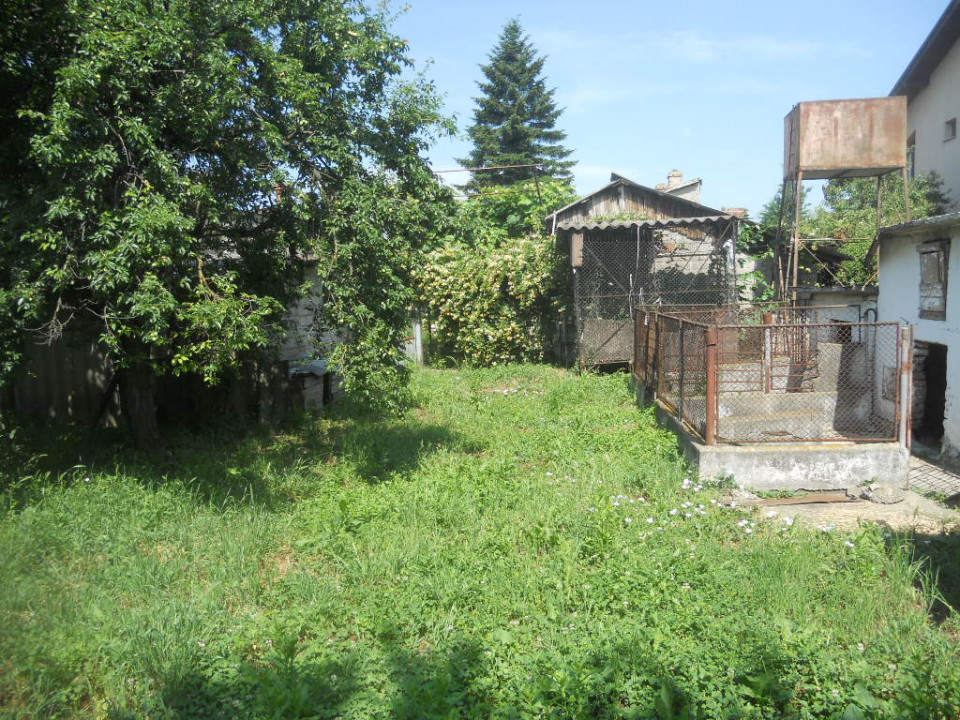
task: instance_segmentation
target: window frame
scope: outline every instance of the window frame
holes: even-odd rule
[[[917,246],[918,258],[918,267],[920,276],[919,289],[919,318],[924,319],[942,321],[946,319],[950,239],[939,239],[921,243]],[[928,274],[931,266],[926,264],[934,261],[939,277],[932,281]]]
[[[953,118],[946,120],[944,124],[944,142],[948,142],[957,138],[957,118],[953,116]]]

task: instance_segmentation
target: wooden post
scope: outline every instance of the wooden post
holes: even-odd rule
[[[704,335],[706,354],[706,387],[705,410],[705,444],[711,446],[716,444],[716,427],[718,400],[717,385],[717,353],[718,331],[716,325],[704,329]]]

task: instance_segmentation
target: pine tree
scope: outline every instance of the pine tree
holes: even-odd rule
[[[458,161],[470,167],[508,166],[541,163],[540,174],[560,179],[571,179],[570,169],[574,163],[566,159],[572,152],[561,144],[567,135],[554,127],[562,111],[554,103],[554,89],[547,89],[542,73],[545,58],[539,56],[517,20],[513,19],[506,24],[486,65],[480,67],[486,80],[477,83],[482,95],[474,99],[477,105],[473,115],[473,124],[467,131],[475,147],[469,156]],[[471,187],[506,186],[532,177],[534,169],[527,167],[475,174]]]

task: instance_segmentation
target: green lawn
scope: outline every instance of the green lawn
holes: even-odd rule
[[[241,428],[194,429],[172,439],[168,455],[152,461],[111,445],[111,436],[28,443],[8,463],[0,522],[0,713],[7,717],[216,718],[596,718],[886,718],[960,717],[960,621],[938,599],[936,569],[953,578],[957,544],[937,537],[924,562],[914,551],[914,540],[866,527],[854,534],[825,533],[716,504],[724,490],[690,482],[671,436],[656,428],[651,411],[634,406],[626,375],[581,376],[546,367],[525,366],[486,370],[418,370],[413,379],[417,406],[402,420],[378,420],[341,405],[332,415],[272,434]]]

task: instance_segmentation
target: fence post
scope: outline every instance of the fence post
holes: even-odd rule
[[[773,364],[772,331],[770,327],[773,323],[774,316],[772,312],[768,312],[763,314],[763,354],[762,373],[764,380],[764,392],[768,394],[772,392],[773,382],[772,372]]]
[[[899,364],[899,382],[898,411],[897,415],[899,422],[898,437],[901,447],[909,451],[911,445],[910,428],[912,384],[913,330],[911,325],[901,327],[900,331]]]
[[[704,329],[704,337],[706,353],[706,386],[705,409],[705,442],[709,447],[716,444],[716,426],[718,399],[717,390],[717,353],[718,331],[716,325]]]
[[[682,422],[684,418],[683,411],[685,384],[684,329],[685,322],[681,320],[679,324],[678,359],[679,364],[678,371],[679,376],[678,395],[678,416]]]

